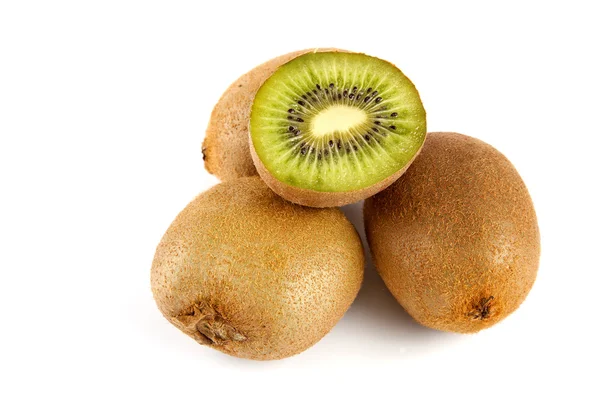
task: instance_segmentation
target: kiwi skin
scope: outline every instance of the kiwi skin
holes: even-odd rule
[[[536,278],[540,253],[540,236],[534,207],[526,187],[518,173],[508,159],[491,146],[477,139],[456,133],[430,133],[421,154],[403,176],[386,190],[365,201],[364,208],[365,230],[376,268],[390,291],[411,316],[423,325],[439,330],[466,333],[473,333],[496,324],[518,308],[529,292]]]
[[[202,151],[205,168],[207,171],[223,181],[248,176],[256,176],[257,172],[251,157],[248,142],[248,127],[252,102],[259,88],[270,75],[280,66],[300,55],[313,51],[344,51],[332,48],[315,48],[296,51],[274,58],[260,65],[238,78],[223,94],[213,109],[202,146]]]
[[[368,187],[358,190],[343,192],[323,192],[291,186],[280,181],[271,175],[258,156],[253,145],[252,140],[250,140],[250,147],[251,155],[259,175],[268,186],[275,192],[287,200],[297,204],[316,208],[337,207],[357,202],[374,195],[388,187],[401,176],[402,176],[421,151],[422,147],[417,151],[413,157],[404,167],[388,177]]]
[[[338,209],[314,209],[294,205],[276,195],[257,177],[247,177],[222,183],[199,195],[178,215],[165,234],[157,248],[151,271],[151,285],[154,298],[161,312],[171,323],[198,342],[233,356],[258,360],[282,359],[301,352],[312,346],[328,333],[348,309],[358,293],[363,278],[364,262],[362,243],[354,227]]]

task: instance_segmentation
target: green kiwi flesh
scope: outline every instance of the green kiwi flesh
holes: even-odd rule
[[[304,54],[278,68],[257,91],[251,111],[249,130],[254,161],[260,174],[270,187],[288,200],[307,205],[325,206],[348,204],[342,200],[328,205],[327,193],[347,193],[350,200],[357,200],[351,193],[364,191],[385,180],[388,185],[411,163],[423,144],[426,133],[426,115],[418,93],[410,80],[395,66],[384,60],[358,53],[324,52]],[[313,204],[297,199],[294,193],[281,193],[269,180],[276,180],[281,184],[298,190],[322,193]],[[374,193],[365,193],[365,197]]]

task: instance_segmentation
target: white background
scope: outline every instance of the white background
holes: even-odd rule
[[[599,233],[598,158],[600,103],[599,27],[594,2],[389,2],[295,1],[291,2],[111,1],[15,1],[0,2],[0,370],[0,398],[220,398],[480,398],[517,398],[559,395],[569,398],[598,398]],[[522,307],[498,326],[468,337],[421,328],[399,307],[368,264],[363,288],[352,308],[328,336],[303,354],[277,362],[256,362],[236,359],[199,345],[168,324],[155,307],[149,285],[149,271],[156,244],[176,214],[197,194],[218,182],[203,169],[200,147],[212,108],[226,87],[247,70],[277,55],[304,48],[330,46],[364,52],[394,62],[415,82],[428,113],[428,131],[451,130],[475,136],[497,147],[513,161],[529,188],[538,212],[543,248],[538,280]],[[360,204],[344,208],[361,231]]]

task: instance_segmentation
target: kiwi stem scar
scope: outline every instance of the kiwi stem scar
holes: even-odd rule
[[[490,317],[491,312],[492,302],[494,300],[494,296],[489,296],[491,297],[483,298],[474,306],[474,310],[468,314],[471,318],[475,319],[484,320]]]
[[[202,303],[193,305],[191,309],[174,318],[174,323],[181,329],[200,343],[206,345],[221,345],[227,342],[241,342],[247,340],[247,337],[239,332],[222,318],[213,308]]]

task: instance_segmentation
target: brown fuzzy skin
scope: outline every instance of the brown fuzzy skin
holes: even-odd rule
[[[273,177],[257,155],[251,139],[250,140],[250,151],[257,170],[260,176],[267,185],[276,193],[288,201],[305,206],[320,208],[333,207],[338,207],[360,201],[376,194],[385,189],[402,176],[419,154],[421,149],[416,154],[404,167],[392,175],[377,183],[368,187],[359,190],[344,192],[321,192],[292,186],[284,183]]]
[[[440,330],[464,333],[473,333],[497,323],[519,307],[526,297],[535,280],[538,269],[540,250],[540,238],[536,216],[531,198],[520,176],[509,160],[491,146],[477,139],[456,133],[433,133],[428,136],[421,154],[406,173],[386,190],[364,202],[365,227],[374,262],[387,287],[407,312],[423,325]]]
[[[285,54],[270,60],[260,65],[238,78],[223,94],[213,109],[206,133],[202,148],[204,163],[206,170],[223,181],[248,176],[256,176],[257,172],[251,157],[248,142],[248,127],[252,102],[259,88],[270,75],[280,66],[300,55],[313,51],[343,51],[331,48],[323,48],[321,49],[306,49]]]
[[[257,177],[247,177],[219,184],[196,198],[178,215],[158,245],[151,272],[152,291],[159,309],[171,323],[200,343],[234,356],[258,360],[281,359],[301,352],[312,346],[328,333],[348,309],[358,293],[363,278],[364,260],[362,244],[354,227],[338,209],[311,209],[287,202],[276,195]]]

